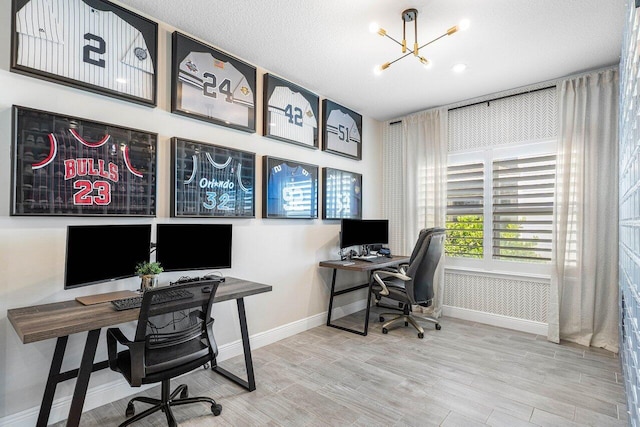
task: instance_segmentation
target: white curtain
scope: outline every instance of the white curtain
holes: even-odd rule
[[[554,270],[552,276],[548,318],[549,326],[548,340],[555,342],[566,340],[588,346],[601,347],[617,353],[618,347],[618,165],[617,111],[618,107],[618,72],[611,69],[563,81],[558,86],[560,116],[557,165],[554,242]]]
[[[400,192],[405,206],[400,245],[405,254],[410,254],[417,239],[419,231],[424,228],[445,226],[447,165],[447,117],[448,113],[446,109],[436,109],[407,116],[402,121],[402,175]],[[442,309],[444,278],[443,260],[441,260],[434,285],[435,296],[432,306],[428,308],[417,307],[418,310],[438,318]]]

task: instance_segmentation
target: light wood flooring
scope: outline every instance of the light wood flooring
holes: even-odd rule
[[[191,396],[208,395],[223,406],[222,414],[215,418],[204,403],[178,407],[173,411],[181,426],[485,426],[626,426],[628,422],[620,364],[616,355],[599,349],[589,349],[571,344],[554,345],[543,337],[450,318],[441,319],[442,330],[438,331],[425,322],[425,339],[418,339],[413,328],[400,326],[383,335],[375,308],[371,315],[369,336],[364,337],[324,326],[318,327],[253,351],[257,390],[250,393],[211,372],[200,369],[174,382],[172,386],[182,383],[188,384]],[[127,400],[123,399],[86,412],[82,417],[81,426],[114,426],[123,421]],[[166,426],[163,413],[157,413],[134,426]],[[226,368],[240,373],[244,362],[241,356],[220,363]],[[362,312],[339,320],[346,325],[362,323]],[[159,386],[143,393],[155,397],[159,395]],[[143,410],[147,405],[137,404],[137,411]]]

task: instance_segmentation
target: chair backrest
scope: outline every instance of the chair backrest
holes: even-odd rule
[[[421,231],[414,253],[417,251],[407,270],[407,275],[413,279],[406,283],[407,294],[412,303],[424,306],[430,306],[434,295],[434,290],[433,285],[436,269],[442,257],[442,253],[444,248],[445,229],[441,228],[426,229]]]
[[[418,254],[422,245],[424,240],[427,236],[433,229],[424,229],[420,230],[419,235],[415,244],[412,252],[410,256],[409,264],[413,263],[413,262]]]
[[[135,337],[136,342],[144,343],[145,360],[145,372],[172,367],[209,355],[213,358],[218,354],[212,330],[213,320],[210,315],[214,297],[218,287],[218,283],[206,282],[192,282],[180,285],[169,286],[150,289],[144,292]],[[165,298],[176,291],[189,291],[193,296],[182,299],[171,299],[166,302],[154,303],[154,300]],[[165,359],[154,368],[150,365],[160,359]],[[206,293],[202,292],[204,286],[210,288],[210,292]],[[171,356],[179,360],[168,360]]]

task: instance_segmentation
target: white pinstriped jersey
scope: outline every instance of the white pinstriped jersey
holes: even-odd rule
[[[111,11],[100,11],[89,6],[81,0],[31,0],[16,13],[16,30],[18,35],[17,64],[142,98],[151,99],[153,95],[153,63],[142,33]]]
[[[327,148],[332,149],[355,156],[358,156],[358,145],[361,141],[361,137],[354,119],[349,114],[343,113],[340,109],[330,111],[327,121]]]
[[[268,102],[270,134],[276,136],[300,142],[314,147],[314,131],[317,127],[317,121],[309,102],[303,95],[298,92],[294,92],[286,87],[278,86],[274,90]]]
[[[179,83],[181,90],[181,103],[178,107],[182,109],[216,119],[243,126],[249,126],[249,111],[254,108],[253,93],[244,75],[234,67],[231,63],[220,61],[207,52],[191,52],[180,62],[179,73]]]

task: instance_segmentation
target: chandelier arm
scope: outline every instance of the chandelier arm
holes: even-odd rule
[[[387,34],[385,34],[385,36],[393,41],[399,45],[402,46],[402,43],[392,37]]]
[[[448,35],[449,34],[445,33],[440,36],[426,43],[418,48],[418,50],[419,50],[435,42]]]
[[[413,55],[413,51],[411,51],[407,53],[394,60],[389,62],[388,64],[391,65],[396,62],[410,55]]]

